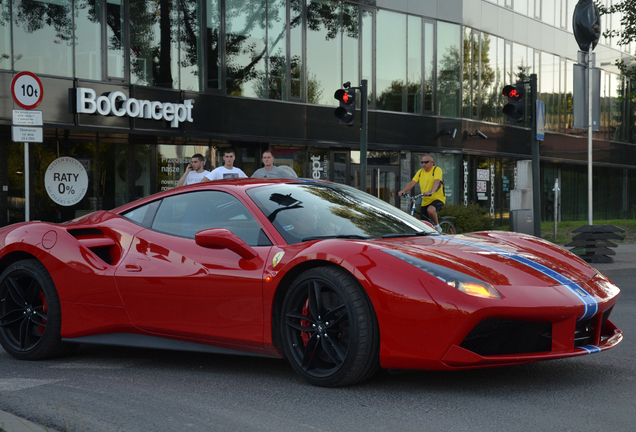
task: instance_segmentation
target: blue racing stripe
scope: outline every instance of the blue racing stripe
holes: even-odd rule
[[[592,354],[597,353],[603,351],[598,346],[590,345],[586,345],[584,346],[576,347],[585,350],[588,354]]]
[[[599,306],[595,298],[586,291],[578,284],[565,276],[546,266],[522,256],[494,247],[457,239],[451,236],[445,236],[445,239],[461,244],[463,244],[490,252],[496,253],[501,256],[505,256],[509,258],[525,265],[549,277],[568,289],[571,292],[582,302],[585,307],[583,315],[578,319],[579,321],[592,318],[598,312]]]

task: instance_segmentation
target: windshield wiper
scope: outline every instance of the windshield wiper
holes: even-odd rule
[[[382,235],[382,238],[395,238],[404,237],[423,236],[427,236],[433,234],[437,234],[435,233],[430,233],[422,231],[423,232],[409,233],[393,233]]]
[[[301,242],[316,240],[327,239],[370,239],[371,237],[370,236],[366,236],[354,234],[339,234],[337,235],[332,235],[314,236],[306,237],[301,240]]]

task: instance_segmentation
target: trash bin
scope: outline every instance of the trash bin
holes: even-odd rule
[[[533,210],[531,209],[521,209],[517,210],[511,210],[510,215],[509,221],[510,225],[510,230],[516,232],[534,235]]]

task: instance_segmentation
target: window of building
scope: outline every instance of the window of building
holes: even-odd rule
[[[73,77],[73,56],[72,47],[73,36],[71,0],[51,1],[27,0],[14,0],[12,7],[13,37],[14,48],[12,61],[13,67],[16,71],[29,71],[35,73],[67,77]]]
[[[0,19],[0,70],[9,70],[12,68],[11,53],[11,25],[10,21],[4,19]],[[10,16],[10,1],[2,1],[0,4],[0,16],[5,17]]]
[[[440,115],[450,117],[459,117],[461,106],[461,35],[460,26],[453,24],[439,21],[437,25],[437,97],[436,101],[438,106],[436,112]]]
[[[406,80],[407,73],[406,69],[407,61],[406,57],[407,37],[407,15],[383,10],[379,10],[376,14],[377,25],[376,36],[376,81],[377,99],[376,106],[378,110],[405,112],[408,92]]]
[[[101,35],[101,12],[98,0],[88,0],[87,3],[82,5],[75,3],[74,8],[74,18],[76,27],[74,36],[75,50],[75,76],[81,78],[96,80],[102,80]]]
[[[424,21],[424,52],[423,56],[424,76],[424,110],[428,112],[433,112],[435,107],[434,96],[434,92],[436,79],[435,58],[435,23],[431,21]]]
[[[423,90],[422,69],[423,50],[422,39],[422,18],[408,15],[407,46],[407,112],[416,113],[422,113],[423,97],[422,88]]]
[[[500,97],[503,86],[503,72],[500,68],[499,60],[499,56],[503,57],[503,40],[482,32],[480,45],[481,55],[480,54],[481,65],[480,74],[481,84],[480,88],[482,93],[481,98],[480,115],[482,120],[486,121],[495,122],[501,121],[501,102]]]
[[[303,82],[304,78],[303,67],[303,43],[304,39],[303,32],[303,2],[300,0],[290,0],[289,44],[290,55],[289,59],[290,79],[290,100],[303,100],[305,95]]]
[[[105,5],[106,9],[106,69],[108,78],[125,79],[127,67],[126,58],[127,28],[124,19],[124,15],[123,0],[107,0]]]
[[[221,56],[221,27],[220,0],[207,0],[206,16],[207,46],[207,85],[208,89],[219,89],[222,87],[221,74],[222,69]]]
[[[176,23],[172,22],[172,31],[178,32],[177,42],[179,50],[178,57],[179,88],[185,90],[200,91],[202,87],[201,77],[203,69],[200,64],[202,59],[200,59],[201,45],[201,32],[199,21],[200,0],[182,0],[176,3],[178,10],[172,14],[177,18]]]
[[[361,62],[362,68],[361,73],[362,79],[367,80],[368,92],[368,105],[369,109],[375,109],[375,90],[374,69],[373,65],[375,64],[375,39],[374,35],[375,11],[371,10],[361,9],[361,26],[360,30],[361,38]]]
[[[333,96],[334,91],[341,88],[343,83],[349,81],[354,85],[358,84],[359,78],[358,66],[359,12],[359,7],[351,4],[344,4],[335,0],[310,0],[307,9],[307,82],[308,89],[307,102],[326,105],[336,105],[337,101]]]
[[[132,84],[170,88],[178,88],[178,45],[175,34],[172,30],[173,25],[178,28],[178,24],[174,22],[175,15],[170,2],[151,2],[139,1],[130,3],[130,80]]]

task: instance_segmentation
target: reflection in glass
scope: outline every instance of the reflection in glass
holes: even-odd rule
[[[464,62],[463,69],[463,118],[479,119],[480,82],[480,33],[465,26],[463,40],[463,58]]]
[[[179,89],[199,91],[201,87],[199,60],[201,49],[201,42],[198,15],[200,0],[182,0],[177,3],[179,8],[177,15],[179,52]]]
[[[350,81],[354,87],[359,84],[359,32],[360,28],[359,21],[359,7],[345,2],[342,5],[342,12],[341,16],[342,24],[342,61],[343,67],[342,78],[342,82]]]
[[[172,29],[175,20],[172,9],[172,3],[168,0],[163,0],[156,2],[144,2],[138,1],[130,3],[130,18],[131,44],[130,55],[131,83],[140,85],[173,88],[178,88],[177,62],[178,58],[178,47]]]
[[[12,61],[13,68],[18,71],[27,70],[32,72],[67,77],[72,77],[72,25],[71,0],[58,0],[54,2],[33,0],[14,0],[12,9],[13,19],[13,35],[14,49]]]
[[[209,89],[221,89],[221,84],[220,79],[221,73],[220,50],[220,24],[221,20],[220,11],[220,0],[207,0],[207,55],[208,61],[207,76],[207,85]]]
[[[407,70],[408,93],[407,112],[418,113],[422,113],[422,19],[414,16],[408,16],[408,34],[407,39],[408,43]]]
[[[248,194],[289,245],[317,238],[377,238],[386,235],[398,234],[414,235],[418,233],[427,234],[435,234],[433,230],[420,221],[385,202],[348,186],[335,184],[310,183],[312,184],[284,184],[248,189]]]
[[[539,80],[540,94],[538,99],[545,101],[545,130],[556,131],[558,123],[558,106],[557,102],[558,98],[558,88],[555,88],[555,83],[558,87],[558,74],[555,74],[555,67],[559,68],[555,56],[544,52],[541,52],[541,64]]]
[[[373,29],[374,21],[374,12],[369,10],[361,9],[361,39],[362,47],[361,58],[362,69],[361,73],[362,79],[367,80],[368,92],[368,106],[371,110],[375,108],[373,101],[375,100],[373,75],[374,53],[374,43],[375,41]]]
[[[439,21],[437,24],[437,101],[438,107],[437,111],[439,115],[451,117],[460,117],[461,93],[460,89],[461,81],[461,74],[460,43],[461,37],[460,26],[453,24]]]
[[[10,39],[11,34],[10,5],[10,0],[0,0],[0,69],[9,70],[11,69],[11,37]]]
[[[124,16],[122,8],[122,4],[123,0],[107,0],[106,7],[106,21],[107,65],[107,72],[109,77],[116,78],[124,78],[125,74],[124,53],[124,43],[125,35]]]
[[[481,88],[482,92],[481,115],[481,119],[487,121],[494,122],[498,121],[499,111],[499,89],[500,75],[497,69],[497,58],[498,54],[497,47],[498,38],[482,33],[480,45],[481,55],[481,79],[482,83]]]
[[[307,68],[308,90],[308,102],[317,104],[336,105],[337,103],[333,96],[335,89],[341,88],[342,82],[341,48],[340,13],[339,1],[333,0],[310,0],[307,9]]]
[[[424,108],[425,111],[433,111],[435,107],[434,100],[435,76],[435,24],[432,22],[425,21],[424,26],[424,83],[425,87]]]
[[[290,38],[289,42],[290,46],[290,59],[289,63],[291,84],[291,93],[290,95],[292,99],[303,99],[304,95],[303,86],[303,50],[302,43],[303,39],[302,12],[303,4],[302,0],[290,0]]]
[[[406,68],[406,46],[406,15],[383,10],[379,10],[376,14],[377,27],[376,34],[376,61],[377,109],[382,110],[402,112],[406,111],[408,89],[407,88],[406,77],[407,73]]]
[[[75,45],[75,57],[76,77],[97,80],[101,80],[102,76],[101,67],[102,63],[101,58],[101,0],[86,0],[86,3],[75,2],[74,15],[76,28],[74,37]]]
[[[262,98],[266,97],[266,84],[261,81],[265,78],[266,32],[265,26],[266,14],[266,0],[227,0],[225,13],[226,35],[225,49],[226,53],[226,83],[227,93],[231,95]]]
[[[287,78],[286,80],[288,66],[287,62],[286,43],[287,39],[286,14],[286,5],[285,1],[274,1],[270,0],[268,3],[267,18],[267,26],[268,74],[268,85],[267,92],[261,90],[259,93],[270,99],[283,100],[287,100]],[[261,79],[257,82],[262,83],[266,81]]]

